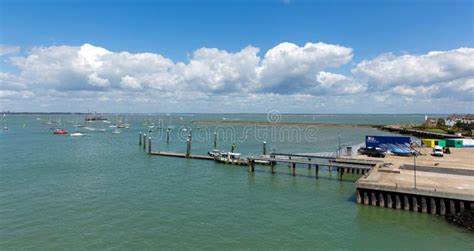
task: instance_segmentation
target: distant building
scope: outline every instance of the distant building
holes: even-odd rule
[[[459,123],[462,125],[469,125],[474,124],[474,115],[470,114],[460,115],[456,114],[452,114],[447,118],[445,122],[446,126],[448,126],[452,127],[457,124]]]

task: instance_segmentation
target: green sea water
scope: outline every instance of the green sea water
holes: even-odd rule
[[[324,171],[318,180],[308,168],[298,168],[294,178],[286,165],[278,165],[277,174],[272,175],[268,167],[258,166],[255,173],[249,173],[247,168],[218,164],[210,161],[148,156],[138,144],[138,132],[147,130],[143,123],[162,121],[163,127],[173,126],[170,144],[165,143],[165,133],[159,130],[152,133],[154,150],[185,152],[186,146],[185,139],[188,132],[181,128],[193,128],[193,153],[203,154],[212,149],[214,126],[192,124],[192,120],[225,119],[266,120],[265,115],[185,115],[127,116],[131,127],[116,135],[105,125],[107,132],[88,131],[86,137],[80,138],[52,134],[51,126],[43,123],[51,119],[58,120],[71,132],[76,119],[82,123],[84,117],[37,115],[7,115],[1,125],[10,129],[0,132],[0,250],[74,250],[93,249],[97,250],[190,249],[316,249],[329,250],[340,249],[373,250],[387,249],[436,250],[474,250],[474,234],[462,228],[448,223],[441,217],[405,211],[359,205],[355,203],[355,181],[359,176],[347,174],[342,182],[337,179],[337,174]],[[340,137],[342,145],[354,145],[363,142],[366,134],[388,134],[371,128],[346,128],[328,127],[314,128],[310,136],[306,135],[303,127],[293,128],[294,134],[287,137],[280,126],[260,128],[249,126],[218,126],[219,134],[218,148],[229,150],[232,143],[236,141],[237,151],[245,155],[262,154],[262,139],[267,141],[269,151],[288,152],[335,152]],[[416,123],[424,119],[422,115],[346,115],[317,117],[281,115],[281,121],[291,121],[333,123]],[[116,115],[109,115],[109,120],[116,121]],[[91,126],[101,128],[100,122]]]

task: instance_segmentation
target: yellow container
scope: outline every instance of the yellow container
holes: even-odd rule
[[[436,144],[436,140],[434,139],[422,139],[422,141],[423,145],[424,145],[431,148],[435,146]]]

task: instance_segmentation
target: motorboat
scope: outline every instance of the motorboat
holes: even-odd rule
[[[86,136],[86,133],[78,131],[75,132],[70,134],[72,138],[73,137],[81,137]]]
[[[8,127],[5,126],[4,128],[3,126],[3,130],[8,130]]]
[[[69,133],[64,129],[60,128],[59,128],[57,129],[53,132],[53,134],[62,135]]]
[[[213,150],[208,152],[208,155],[211,157],[216,158],[220,156],[223,152],[221,150],[215,149]]]

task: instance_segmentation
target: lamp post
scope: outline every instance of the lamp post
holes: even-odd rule
[[[416,191],[416,158],[417,154],[415,150],[414,155],[414,188]]]

